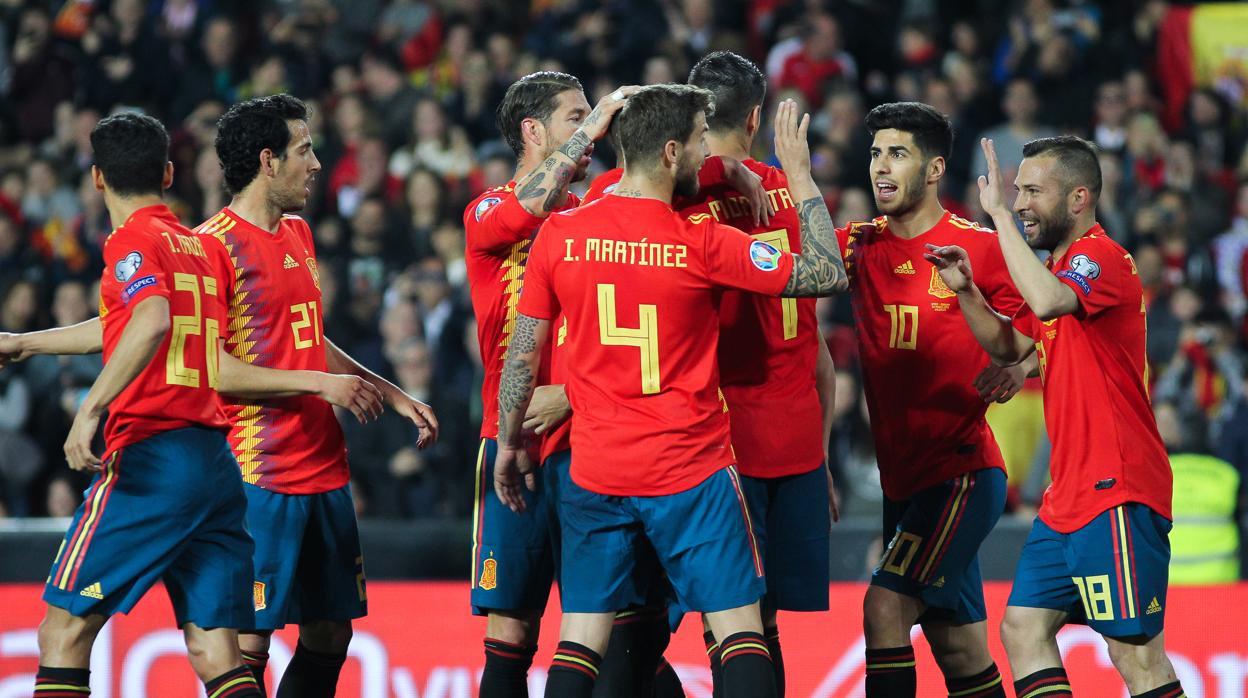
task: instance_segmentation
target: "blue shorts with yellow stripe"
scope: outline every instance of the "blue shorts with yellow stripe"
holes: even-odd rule
[[[497,454],[497,442],[492,439],[482,439],[477,461],[473,524],[472,569],[470,599],[474,615],[487,615],[491,610],[544,612],[558,568],[559,524],[556,512],[559,485],[558,470],[566,472],[570,464],[570,450],[552,454],[538,471],[537,491],[522,490],[526,505],[525,512],[515,513],[501,503],[494,491],[494,465]]]
[[[658,496],[612,496],[591,492],[572,481],[569,471],[561,470],[559,516],[562,533],[562,611],[582,613],[611,612],[645,604],[657,576],[656,564],[665,570],[680,609],[701,612],[714,612],[745,606],[759,600],[765,592],[763,564],[736,466],[721,469],[693,488],[680,493]]]
[[[829,609],[830,553],[829,543],[831,520],[829,506],[828,473],[823,464],[806,473],[774,478],[741,477],[742,487],[749,505],[756,538],[763,555],[767,588],[764,605],[775,609],[791,611],[825,611]]]
[[[102,468],[84,494],[84,500],[75,513],[47,580],[43,597],[46,602],[77,616],[127,613],[154,584],[162,580],[172,602],[179,627],[190,621],[203,628],[248,628],[253,624],[252,596],[253,542],[245,527],[246,502],[240,471],[223,432],[193,427],[162,432],[107,454]]]
[[[979,547],[1003,513],[1006,494],[1006,475],[1000,469],[991,468],[969,472],[918,492],[909,500],[898,502],[884,499],[884,538],[889,541],[870,583],[921,600],[928,608],[919,622],[932,620],[964,624],[982,621],[987,618],[978,554]]]
[[[1110,637],[1152,637],[1163,631],[1170,552],[1168,536],[1172,523],[1142,503],[1129,503],[1105,511],[1081,528],[1069,534],[1059,533],[1037,518],[1022,551],[1008,605],[1067,611],[1069,622],[1086,624],[1101,634]]]

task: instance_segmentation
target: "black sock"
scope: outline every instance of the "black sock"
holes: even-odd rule
[[[915,666],[915,657],[912,645],[903,647],[866,650],[866,698],[914,698],[917,690],[917,678]]]
[[[536,651],[536,646],[526,647],[487,637],[484,641],[485,653],[485,667],[481,680],[479,694],[480,698],[528,698],[527,675]]]
[[[709,629],[704,632],[704,641],[712,674],[713,688],[713,698],[723,698],[723,684],[722,667],[720,653],[720,645],[715,639],[714,635]]]
[[[665,658],[660,658],[660,665],[656,673],[654,685],[654,698],[685,698],[682,682],[672,666]]]
[[[262,698],[263,695],[249,667],[243,664],[215,678],[205,682],[205,686],[207,698]]]
[[[655,645],[656,637],[653,620],[654,612],[648,609],[620,613],[614,621],[607,649],[602,658],[601,666],[593,690],[594,698],[610,698],[648,696],[653,695],[655,671],[660,654]]]
[[[38,666],[33,695],[37,698],[84,698],[90,695],[89,680],[89,669],[50,667]]]
[[[1185,694],[1181,686],[1180,682],[1176,680],[1173,682],[1146,692],[1141,694],[1133,695],[1132,698],[1185,698]]]
[[[738,632],[725,638],[720,645],[720,660],[722,665],[724,692],[724,698],[773,698],[777,695],[773,667],[767,648],[766,640],[760,632]]]
[[[592,695],[594,683],[597,678],[602,659],[596,652],[589,648],[574,642],[560,641],[548,672],[545,694],[545,698],[588,698]]]
[[[971,676],[960,678],[946,678],[946,685],[950,698],[1006,698],[1003,680],[997,666],[993,663],[983,671]]]
[[[300,641],[293,656],[278,686],[276,698],[331,698],[335,695],[340,671],[346,658],[346,651],[340,654],[316,652],[309,649]]]
[[[1058,667],[1040,670],[1014,682],[1016,698],[1037,698],[1041,696],[1045,698],[1069,698],[1073,696],[1068,678],[1063,668]]]
[[[265,683],[265,674],[270,654],[266,651],[242,651],[242,656],[244,663],[251,672],[257,683],[261,695],[267,695]]]
[[[765,629],[765,636],[766,642],[773,666],[777,695],[780,698],[784,698],[785,692],[785,679],[783,657],[780,644],[778,628]]]

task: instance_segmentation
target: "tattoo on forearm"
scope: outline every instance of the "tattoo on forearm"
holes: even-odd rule
[[[579,160],[584,154],[585,150],[592,144],[592,139],[582,130],[578,129],[558,151],[575,162]],[[590,119],[596,118],[591,114]]]
[[[794,267],[788,283],[781,295],[788,297],[822,296],[842,291],[847,287],[848,281],[834,224],[822,196],[815,196],[801,202],[797,205],[800,228],[802,254],[794,258]]]
[[[522,356],[536,352],[537,345],[535,330],[538,323],[537,319],[522,314],[517,316],[504,367],[499,390],[499,443],[506,443],[508,435],[507,423],[509,415],[518,410],[523,410],[531,398],[534,387],[534,377],[527,361]]]
[[[575,170],[573,166],[561,163],[555,171],[554,176],[554,184],[543,204],[543,209],[547,212],[553,211],[566,194],[567,186]]]
[[[523,201],[541,198],[547,194],[547,189],[545,186],[546,172],[535,170],[523,179],[517,186],[516,194],[517,198]]]

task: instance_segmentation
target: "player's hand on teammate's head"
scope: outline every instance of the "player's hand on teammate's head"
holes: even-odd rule
[[[793,99],[781,100],[777,108],[774,125],[775,135],[775,150],[782,169],[791,177],[796,175],[809,174],[811,167],[810,151],[807,136],[810,120],[809,113],[802,114],[799,119],[798,105]]]
[[[30,353],[25,350],[21,345],[21,335],[13,333],[0,333],[0,369],[4,368],[10,364],[22,361],[29,357]]]
[[[734,158],[721,156],[726,182],[733,189],[746,197],[755,226],[767,225],[775,212],[763,183],[761,176]]]
[[[381,390],[362,378],[353,375],[327,373],[322,376],[321,389],[317,395],[333,405],[349,410],[362,425],[379,418],[384,408]]]
[[[974,379],[973,384],[982,400],[986,402],[1005,403],[1020,391],[1026,378],[1024,369],[1021,364],[1004,367],[990,363]]]
[[[978,183],[980,194],[980,204],[984,211],[990,215],[997,213],[1006,208],[1004,196],[1002,189],[1003,184],[1001,171],[993,141],[987,138],[981,138],[981,147],[984,153],[988,169],[987,173],[978,177]]]
[[[76,471],[89,472],[97,472],[102,469],[101,460],[95,456],[91,449],[92,443],[98,426],[99,416],[93,414],[86,410],[80,409],[76,415],[68,436],[64,445],[64,451],[69,466]]]
[[[502,503],[514,512],[519,513],[524,512],[526,505],[521,487],[525,487],[530,491],[536,491],[536,474],[526,449],[513,449],[500,444],[494,467],[494,485],[496,493]]]
[[[392,406],[398,414],[412,422],[417,426],[420,433],[416,446],[422,449],[434,444],[438,438],[439,428],[439,423],[432,407],[426,403],[404,394],[402,398],[395,402]]]
[[[602,97],[580,127],[583,132],[593,140],[597,141],[606,135],[613,118],[627,103],[628,98],[637,92],[641,87],[634,85],[622,86]]]
[[[924,258],[933,264],[938,270],[943,280],[948,287],[955,292],[963,292],[969,290],[973,285],[973,276],[969,257],[964,249],[956,245],[942,246],[926,244],[928,252],[924,254]]]

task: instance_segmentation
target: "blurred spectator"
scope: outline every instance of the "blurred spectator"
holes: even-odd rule
[[[1153,391],[1154,400],[1175,404],[1184,429],[1186,447],[1198,450],[1210,451],[1206,426],[1221,415],[1222,411],[1242,397],[1239,393],[1243,384],[1245,373],[1243,358],[1235,349],[1235,337],[1228,314],[1219,308],[1210,308],[1200,312],[1181,329],[1177,354],[1158,379]]]
[[[6,98],[12,102],[16,126],[16,134],[24,143],[38,143],[52,134],[54,110],[58,104],[73,97],[75,65],[72,55],[65,47],[54,41],[51,32],[51,17],[47,9],[38,4],[28,4],[20,11],[12,44],[12,77]]]
[[[1125,150],[1127,137],[1126,120],[1128,116],[1125,87],[1119,81],[1107,81],[1098,86],[1095,104],[1092,139],[1102,152],[1121,154]]]
[[[1236,321],[1241,321],[1248,310],[1248,300],[1245,295],[1246,270],[1245,259],[1248,254],[1248,181],[1239,186],[1236,199],[1235,209],[1236,213],[1228,229],[1213,241],[1212,250],[1216,268],[1217,277],[1223,303]]]
[[[857,78],[857,64],[853,57],[842,48],[840,25],[831,14],[818,13],[811,16],[803,29],[804,33],[800,46],[784,59],[775,81],[777,89],[794,88],[799,90],[810,104],[822,104],[825,91],[833,81],[851,85]]]
[[[1022,160],[1024,144],[1035,139],[1057,135],[1056,131],[1036,123],[1036,116],[1038,104],[1035,87],[1031,81],[1023,78],[1014,78],[1007,83],[1000,107],[1006,117],[1006,121],[979,134],[979,138],[993,139],[1004,182],[1012,183]],[[976,177],[987,172],[987,165],[981,148],[975,148],[974,153],[974,164],[971,171],[972,176]]]

